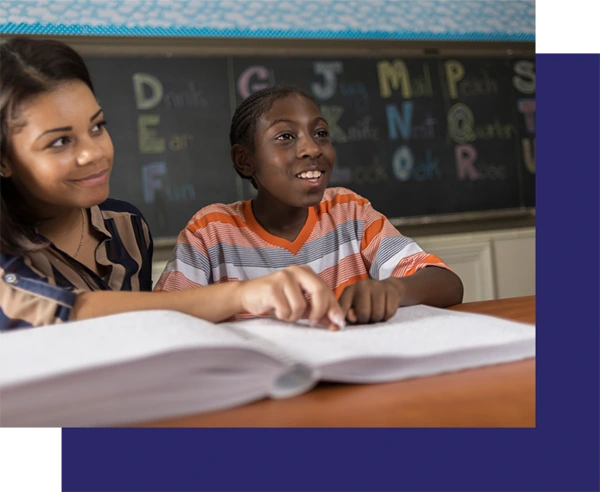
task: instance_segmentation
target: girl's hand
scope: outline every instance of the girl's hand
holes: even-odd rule
[[[272,312],[276,318],[287,321],[294,322],[302,318],[308,318],[313,326],[318,323],[326,326],[331,330],[337,330],[344,327],[344,314],[331,289],[306,265],[289,267],[270,275],[240,283],[241,293],[241,303],[244,311],[255,315],[259,315]],[[305,298],[305,294],[310,295],[310,302]]]
[[[348,286],[342,293],[340,297],[339,302],[346,319],[352,323],[372,323],[386,321],[392,317],[396,312],[403,296],[403,284],[396,278],[392,283],[389,279],[380,281],[371,279],[363,279],[355,284]]]

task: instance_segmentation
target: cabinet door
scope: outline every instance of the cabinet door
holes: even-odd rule
[[[461,278],[464,288],[463,302],[469,302],[496,299],[494,284],[492,254],[490,241],[474,241],[463,238],[448,237],[426,238],[417,239],[417,243],[427,252],[438,256]]]
[[[504,298],[535,295],[535,231],[523,231],[518,234],[508,234],[499,235],[493,238],[493,249],[494,267],[496,274],[496,293],[498,298]]]

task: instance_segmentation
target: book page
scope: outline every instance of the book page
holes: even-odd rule
[[[0,387],[32,379],[142,358],[181,349],[198,347],[233,347],[248,348],[250,344],[239,337],[225,325],[214,324],[179,312],[162,310],[152,310],[124,313],[86,320],[4,333],[0,337]]]
[[[341,331],[333,332],[323,328],[312,328],[306,323],[289,324],[270,318],[231,323],[257,336],[266,338],[302,362],[315,366],[351,359],[398,357],[423,357],[447,353],[459,350],[499,346],[519,341],[535,339],[535,326],[506,320],[490,316],[458,312],[420,305],[399,308],[395,316],[386,322],[366,325],[350,325]]]

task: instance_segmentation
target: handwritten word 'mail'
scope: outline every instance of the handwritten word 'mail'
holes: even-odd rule
[[[377,70],[381,97],[385,99],[392,97],[392,90],[400,90],[403,98],[407,99],[415,97],[433,97],[433,86],[428,64],[422,64],[422,72],[417,75],[413,74],[412,78],[404,61],[400,59],[396,59],[392,62],[386,61],[381,61],[377,63]]]
[[[489,95],[498,94],[498,89],[497,84],[486,69],[480,68],[480,77],[472,76],[465,79],[465,70],[463,64],[456,60],[451,60],[444,63],[445,70],[449,94],[452,99],[456,99],[459,94],[463,96]]]
[[[470,144],[455,146],[455,157],[456,161],[458,178],[462,181],[468,179],[471,181],[487,179],[497,179],[502,180],[507,178],[506,166],[493,163],[478,162],[478,153],[474,146]]]

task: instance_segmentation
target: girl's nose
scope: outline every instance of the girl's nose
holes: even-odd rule
[[[307,157],[311,158],[315,158],[319,157],[322,153],[321,147],[311,138],[301,138],[299,144],[300,142],[299,149],[299,157],[302,158]]]

